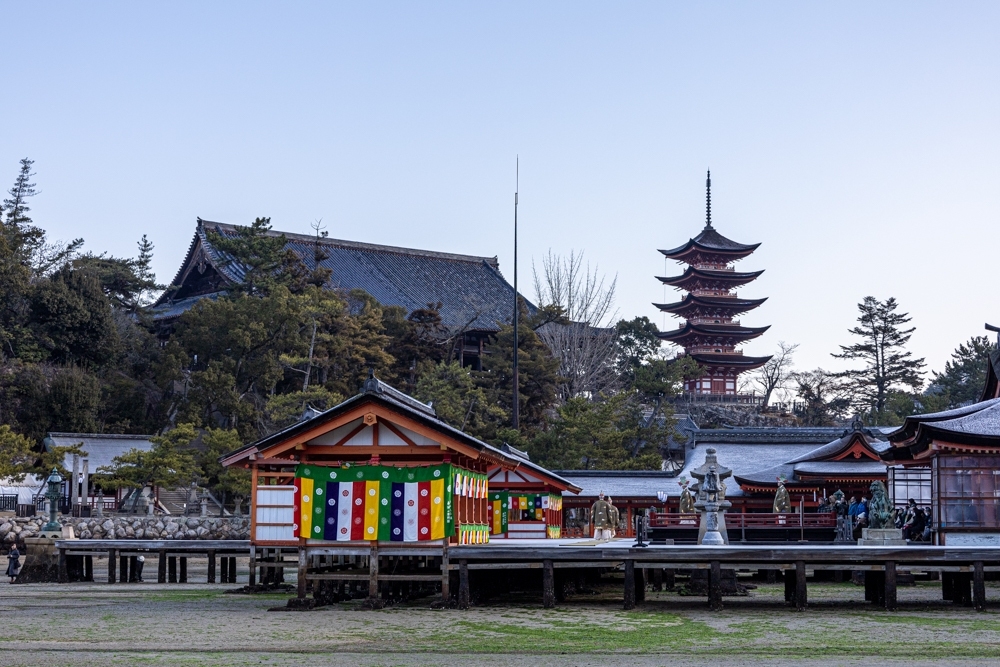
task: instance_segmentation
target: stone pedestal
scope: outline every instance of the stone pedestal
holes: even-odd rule
[[[53,537],[42,537],[24,538],[25,550],[24,562],[21,571],[15,583],[58,582],[58,553],[55,547],[55,539],[61,539],[61,533],[56,532]]]
[[[907,542],[903,538],[902,529],[875,529],[865,528],[862,532],[862,538],[858,540],[858,546],[906,546]]]

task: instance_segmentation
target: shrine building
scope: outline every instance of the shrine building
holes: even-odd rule
[[[356,289],[363,290],[383,306],[400,306],[409,314],[418,309],[436,308],[441,318],[444,337],[453,338],[453,354],[461,365],[480,369],[485,342],[510,320],[513,312],[514,290],[501,274],[497,258],[405,248],[272,231],[266,235],[286,238],[286,250],[298,257],[310,271],[319,266],[332,272],[324,287],[346,293]],[[209,231],[231,239],[240,229],[235,225],[199,219],[189,250],[171,285],[150,309],[162,332],[169,332],[172,322],[201,299],[216,298],[242,282],[246,267],[241,266],[213,245]],[[535,306],[524,299],[528,312],[534,312]]]
[[[531,462],[521,451],[496,448],[440,421],[433,408],[393,388],[370,375],[360,393],[338,405],[237,450],[220,459],[223,465],[247,468],[252,476],[251,544],[257,547],[308,547],[349,543],[421,543],[426,545],[477,544],[504,537],[560,537],[562,492],[577,493],[580,487]]]
[[[941,412],[906,417],[902,426],[887,437],[891,446],[881,458],[890,465],[890,489],[898,502],[906,495],[931,506],[936,543],[947,546],[1000,545],[1000,409],[1000,335],[998,345],[989,355],[986,382],[981,400],[973,404]],[[1000,333],[996,327],[987,327],[992,331]]]
[[[688,266],[681,275],[657,278],[664,284],[687,293],[681,301],[665,304],[653,304],[660,310],[684,320],[676,329],[659,333],[661,340],[683,347],[683,354],[691,357],[705,369],[703,377],[685,382],[685,393],[692,397],[711,397],[717,400],[739,402],[739,375],[762,366],[771,358],[745,356],[737,346],[762,334],[770,327],[744,327],[736,317],[761,305],[767,298],[754,299],[740,298],[735,289],[754,281],[763,271],[737,272],[732,265],[753,253],[760,244],[745,245],[726,238],[714,229],[711,218],[710,171],[707,186],[706,226],[698,235],[676,248],[660,251],[665,257]]]

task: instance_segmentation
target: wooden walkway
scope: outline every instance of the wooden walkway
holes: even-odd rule
[[[187,566],[189,557],[205,556],[208,560],[207,583],[216,583],[217,575],[216,567],[217,559],[220,566],[219,583],[236,583],[236,558],[249,556],[250,546],[249,540],[140,540],[135,539],[93,540],[75,539],[71,540],[56,540],[55,545],[58,552],[59,580],[63,582],[75,581],[94,581],[93,568],[93,559],[106,557],[108,561],[107,576],[108,583],[116,583],[116,578],[121,583],[137,581],[137,560],[139,556],[157,555],[157,583],[188,583]]]
[[[305,600],[310,588],[328,582],[355,585],[368,581],[369,596],[376,600],[386,585],[437,585],[447,600],[456,584],[459,607],[470,602],[470,572],[541,570],[544,606],[556,605],[556,571],[580,571],[589,568],[624,571],[624,607],[632,608],[643,599],[647,571],[707,570],[709,608],[722,608],[722,570],[782,571],[786,602],[802,610],[808,605],[806,571],[865,571],[865,599],[890,611],[897,607],[897,572],[913,570],[941,573],[943,599],[985,609],[985,572],[1000,572],[1000,547],[884,546],[793,544],[733,544],[725,546],[653,545],[638,549],[630,538],[601,542],[584,539],[497,540],[487,545],[447,545],[443,543],[313,543],[301,549],[252,547],[248,541],[158,540],[58,540],[61,578],[66,576],[70,558],[107,556],[111,564],[120,559],[121,580],[127,581],[130,561],[140,554],[158,554],[158,580],[163,583],[186,580],[186,558],[197,554],[209,557],[208,582],[215,582],[215,558],[223,557],[223,582],[235,581],[235,555],[250,557],[251,585],[258,567],[272,578],[286,569],[298,570],[298,600]],[[90,564],[83,564],[85,580],[93,580]],[[109,567],[108,582],[115,583],[115,567]],[[180,574],[175,573],[175,558],[180,566]]]

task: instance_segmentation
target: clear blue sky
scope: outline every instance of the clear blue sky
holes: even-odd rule
[[[90,250],[128,256],[143,232],[155,243],[157,275],[169,282],[191,239],[196,217],[240,223],[268,215],[277,229],[305,233],[321,217],[332,237],[498,257],[509,279],[515,154],[521,158],[522,290],[530,284],[530,258],[577,249],[618,281],[620,315],[664,319],[649,303],[663,300],[661,249],[681,244],[704,225],[704,170],[712,168],[714,222],[730,239],[764,244],[742,267],[767,271],[741,294],[771,297],[743,323],[774,326],[745,351],[765,355],[781,340],[800,343],[798,367],[841,367],[828,354],[846,341],[862,296],[896,297],[917,326],[912,349],[938,369],[956,345],[1000,318],[997,259],[1000,248],[1000,3],[582,3],[39,3],[3,2],[5,99],[0,107],[0,184],[12,183],[20,157],[34,158],[40,194],[32,214],[56,238],[84,237]]]

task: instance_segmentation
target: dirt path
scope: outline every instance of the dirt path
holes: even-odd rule
[[[745,598],[726,598],[724,612],[708,613],[704,599],[649,592],[647,603],[634,612],[623,612],[615,587],[544,611],[534,598],[514,598],[464,611],[429,609],[429,600],[368,612],[355,603],[344,603],[310,612],[268,612],[269,608],[283,606],[288,596],[228,596],[226,586],[134,584],[43,585],[0,586],[0,647],[7,665],[359,665],[363,666],[488,665],[495,667],[559,667],[605,665],[698,667],[705,665],[826,667],[871,665],[873,657],[881,667],[982,664],[1000,660],[1000,611],[996,606],[983,613],[941,602],[939,586],[923,585],[900,590],[900,611],[891,614],[863,605],[863,591],[850,584],[810,584],[810,609],[800,614],[783,606],[781,586],[763,586]],[[988,598],[1000,600],[1000,589],[990,587]]]

